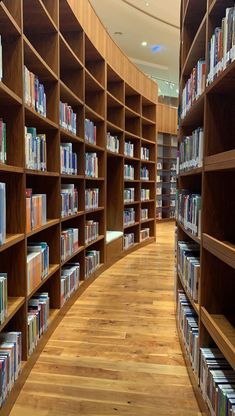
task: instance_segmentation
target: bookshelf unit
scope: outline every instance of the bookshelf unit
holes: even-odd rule
[[[199,347],[211,348],[216,347],[220,350],[234,371],[235,369],[235,331],[234,308],[235,271],[234,222],[231,209],[234,204],[234,177],[235,157],[234,142],[232,138],[234,127],[234,102],[233,98],[234,62],[230,62],[225,68],[215,75],[211,82],[205,84],[205,90],[194,102],[184,118],[180,121],[179,138],[180,144],[183,137],[191,135],[196,128],[203,128],[204,132],[203,155],[203,166],[180,173],[178,177],[178,190],[187,189],[191,194],[198,193],[202,195],[201,216],[201,232],[199,236],[195,236],[178,221],[177,239],[189,242],[197,242],[200,254],[200,274],[198,294],[198,302],[195,303],[183,281],[182,275],[177,266],[177,289],[183,289],[198,318],[199,338]],[[221,27],[221,21],[225,16],[226,8],[233,7],[235,2],[228,0],[224,1],[214,0],[203,1],[183,0],[181,4],[181,42],[180,65],[180,106],[182,102],[182,95],[185,84],[198,60],[206,59],[206,80],[209,75],[209,63],[208,54],[210,41],[216,27]],[[179,336],[190,376],[203,414],[210,415],[210,410],[203,398],[199,384],[200,373],[193,371],[185,343],[179,328]],[[179,255],[176,262],[179,266]]]
[[[158,149],[157,154],[157,177],[156,200],[156,218],[158,222],[174,221],[175,217],[175,201],[176,179],[177,140],[177,108],[175,107],[164,104],[158,103],[158,130],[157,145]]]
[[[8,314],[0,331],[22,331],[22,371],[0,413],[8,414],[26,377],[48,338],[73,302],[100,273],[119,257],[154,240],[155,236],[155,218],[156,138],[157,86],[133,65],[112,40],[96,15],[88,0],[3,0],[0,4],[0,26],[3,52],[3,78],[0,84],[0,114],[7,126],[7,164],[0,164],[0,181],[6,184],[7,213],[6,218],[6,240],[0,247],[0,270],[8,273]],[[34,352],[28,356],[27,303],[37,291],[50,293],[50,314],[48,330],[40,339]],[[49,246],[49,270],[45,278],[28,293],[26,256],[28,243],[45,241]],[[46,134],[47,171],[26,169],[24,126],[37,128],[37,134]],[[47,100],[45,117],[26,104],[24,98],[24,65],[37,76],[44,86]],[[34,194],[46,194],[47,220],[43,225],[26,232],[26,188],[32,188]],[[80,287],[62,307],[61,301],[61,268],[70,261],[80,263]],[[60,232],[69,228],[79,229],[79,247],[65,260],[61,261]],[[62,174],[60,164],[60,143],[71,143],[77,158],[77,174]],[[67,216],[61,216],[61,188],[72,185],[78,190],[78,210]],[[136,208],[136,222],[128,228],[135,234],[135,243],[129,250],[123,251],[123,233],[128,231],[124,225],[123,214],[126,206]],[[68,104],[77,116],[75,134],[60,125],[60,101]],[[100,265],[89,278],[85,279],[85,255],[87,250],[100,250]],[[98,159],[98,176],[85,175],[85,160],[87,154],[95,154]],[[91,221],[99,222],[98,238],[85,243],[85,224]],[[99,189],[99,202],[96,207],[87,209],[85,203],[85,190]],[[96,127],[96,143],[88,142],[85,138],[85,119],[89,119]],[[106,140],[108,132],[119,138],[119,153],[107,150]],[[124,179],[124,163],[134,164],[136,178],[132,181]],[[134,203],[124,204],[124,187],[136,188]],[[134,157],[129,158],[124,155],[124,140],[134,143]],[[107,243],[107,231],[121,232],[121,240]],[[141,145],[149,148],[150,160],[141,160]],[[149,180],[141,180],[140,173],[142,165],[149,169]],[[150,189],[149,200],[140,201],[141,189]],[[140,237],[141,229],[149,227],[149,237],[142,241]],[[149,208],[149,217],[141,221],[141,208]]]

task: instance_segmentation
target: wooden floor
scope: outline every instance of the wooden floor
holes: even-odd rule
[[[74,415],[105,416],[109,415],[136,416],[195,416],[200,414],[187,373],[177,337],[174,309],[173,280],[174,258],[174,225],[168,223],[158,225],[158,243],[149,245],[124,258],[100,276],[77,301],[64,318],[50,339],[32,371],[12,411],[10,416],[65,416]]]

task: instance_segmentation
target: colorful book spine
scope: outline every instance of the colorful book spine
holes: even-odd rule
[[[99,268],[100,264],[100,251],[96,250],[88,250],[90,251],[86,251],[85,260],[85,276],[86,280],[88,278]]]
[[[108,132],[107,135],[107,150],[108,150],[115,153],[119,153],[120,146],[120,142],[118,136],[112,136],[111,133]]]
[[[204,140],[203,128],[199,128],[193,131],[191,136],[183,137],[181,144],[180,142],[179,155],[179,171],[182,172],[193,169],[197,168],[202,167],[203,157],[203,138]]]
[[[99,235],[99,222],[91,220],[87,220],[85,224],[85,243],[88,244],[93,241],[97,239]]]
[[[196,302],[198,302],[198,294],[200,275],[200,248],[198,244],[193,242],[182,241],[178,241],[178,272],[187,292],[192,298]]]
[[[149,217],[149,209],[147,208],[141,208],[141,220],[147,220]]]
[[[79,229],[75,228],[68,228],[70,229],[62,230],[61,237],[61,262],[67,261],[66,260],[66,259],[73,255],[78,249],[79,245]]]
[[[200,237],[201,233],[201,195],[197,194],[191,194],[186,190],[176,191],[176,192],[176,215],[179,222],[183,225],[185,229],[190,231],[194,235]]]
[[[6,146],[7,142],[6,127],[6,123],[4,123],[3,119],[0,118],[0,163],[1,163],[5,164],[7,159],[7,151]]]
[[[86,210],[95,209],[99,207],[99,188],[95,188],[91,189],[86,189],[85,192],[85,208]]]
[[[212,36],[209,42],[208,49],[208,57],[207,55],[208,68],[207,85],[211,84],[228,66],[235,58],[235,7],[233,6],[225,9],[225,15],[221,22],[221,26],[216,27]]]
[[[73,144],[71,143],[61,143],[60,146],[60,158],[61,174],[73,175],[77,175],[78,174],[77,161],[77,155],[73,150]]]
[[[4,183],[0,183],[0,245],[4,244],[6,240],[6,184]]]
[[[73,110],[71,106],[66,103],[64,103],[60,101],[60,126],[64,129],[70,132],[75,135],[77,134],[77,115]]]
[[[61,184],[61,216],[62,218],[76,214],[78,211],[78,192],[77,188],[75,188],[74,184]]]
[[[140,232],[140,242],[145,240],[149,238],[150,236],[150,228],[143,228],[145,229],[141,229]]]
[[[8,284],[7,273],[2,273],[1,271],[0,276],[0,324],[3,324],[7,316],[8,312]]]
[[[33,352],[37,345],[39,340],[46,331],[48,327],[49,317],[49,294],[45,292],[46,293],[36,293],[28,302],[28,350],[29,356]]]
[[[211,415],[216,416],[233,416],[235,408],[235,372],[231,367],[228,362],[218,348],[200,348],[200,388],[202,392],[202,395],[210,410]]]
[[[64,304],[72,295],[79,287],[80,277],[80,264],[78,263],[68,263],[62,268],[61,273],[61,306],[65,305]]]
[[[150,178],[149,169],[145,166],[141,166],[140,171],[140,179],[143,180],[150,180]]]
[[[0,335],[0,381],[1,385],[0,394],[0,408],[4,403],[13,386],[17,379],[21,369],[22,355],[22,332],[1,332]]]
[[[98,178],[98,160],[97,153],[86,153],[85,156],[85,175],[88,177],[94,178]]]
[[[33,73],[28,70],[26,66],[24,66],[24,96],[25,104],[26,104],[41,115],[45,117],[46,117],[47,112],[46,111],[46,95],[44,87],[44,85],[40,83],[38,77]]]
[[[2,81],[3,77],[3,62],[2,47],[2,38],[0,34],[0,81]]]
[[[25,127],[25,150],[26,168],[29,169],[42,171],[46,171],[47,167],[47,159],[46,138],[46,134],[37,134],[36,128],[32,127]]]
[[[189,78],[187,81],[182,94],[182,101],[181,105],[182,109],[181,118],[182,120],[186,115],[195,101],[201,96],[205,89],[206,68],[206,64],[205,60],[200,59],[197,63],[197,64],[193,69]]]
[[[124,226],[128,226],[134,224],[135,224],[135,209],[132,207],[128,208],[127,207],[124,211]]]
[[[149,148],[145,147],[141,147],[141,158],[142,160],[146,160],[149,161],[150,159],[150,152]]]
[[[135,244],[135,234],[133,233],[125,233],[123,239],[123,249],[126,250]]]
[[[124,166],[124,179],[127,180],[134,180],[135,171],[133,166],[126,164]]]
[[[32,193],[32,189],[28,188],[26,190],[26,231],[27,233],[34,229],[46,224],[47,220],[47,198],[46,194],[34,194]]]
[[[96,127],[94,124],[94,122],[86,118],[85,121],[85,141],[88,143],[96,145],[97,128]]]
[[[134,144],[132,142],[128,141],[129,142],[125,142],[124,145],[124,155],[130,157],[134,157]]]
[[[185,346],[187,352],[193,369],[198,374],[199,364],[199,334],[198,321],[198,317],[195,312],[187,298],[185,294],[182,290],[178,290],[178,323],[179,327]]]
[[[125,188],[124,191],[124,203],[130,203],[135,201],[135,188]]]
[[[148,189],[142,188],[141,191],[141,201],[146,201],[150,200],[150,189]]]
[[[41,282],[48,275],[49,269],[49,245],[45,242],[28,242],[27,253],[27,293],[30,294]]]

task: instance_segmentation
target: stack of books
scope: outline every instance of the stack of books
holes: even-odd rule
[[[60,101],[60,125],[63,129],[67,130],[73,134],[76,135],[77,133],[77,116],[75,112],[74,114],[72,107],[66,103],[64,103]]]
[[[98,160],[97,153],[86,153],[85,156],[85,175],[88,177],[94,178],[98,178]]]
[[[78,250],[79,242],[79,230],[76,228],[69,228],[71,229],[62,230],[61,237],[61,262],[65,262],[67,258],[71,256]]]
[[[32,290],[36,288],[47,275],[49,270],[49,245],[45,242],[28,242],[27,251],[27,279],[28,277],[27,286],[28,289],[26,293],[30,294]]]
[[[77,154],[73,151],[73,147],[72,143],[61,143],[60,146],[60,158],[61,174],[76,175],[77,175],[78,172],[77,167]]]
[[[61,273],[61,306],[65,305],[64,304],[78,288],[79,287],[80,275],[80,264],[78,263],[68,263],[62,268]]]
[[[191,194],[186,190],[177,191],[176,194],[176,202],[177,200],[176,209],[177,217],[179,222],[183,225],[185,229],[190,231],[194,235],[200,237],[201,233],[201,195],[197,194]]]
[[[150,189],[148,189],[142,188],[141,191],[141,201],[146,201],[150,200]]]
[[[135,244],[135,237],[134,233],[125,233],[123,239],[123,246],[124,250],[128,249],[129,248]]]
[[[100,264],[100,251],[96,250],[88,250],[90,251],[86,251],[85,260],[85,278],[87,278],[89,277],[96,271]]]
[[[143,180],[149,180],[150,178],[149,174],[149,170],[146,166],[142,166],[140,169],[140,179]]]
[[[87,220],[85,224],[85,243],[87,244],[97,239],[99,235],[99,222],[91,220]]]
[[[43,225],[46,224],[47,220],[47,198],[46,194],[33,194],[31,188],[27,188],[26,191],[26,232],[30,232],[30,231]]]
[[[95,188],[91,189],[86,189],[85,192],[85,208],[86,210],[95,209],[99,207],[99,188]]]
[[[0,245],[4,244],[6,240],[6,184],[4,183],[0,183]]]
[[[11,390],[19,375],[21,367],[22,355],[22,332],[0,332],[0,359],[1,363],[0,374],[1,383],[0,396],[0,406],[2,406]]]
[[[150,157],[150,152],[149,148],[145,147],[141,147],[141,158],[142,160],[146,160],[149,161]]]
[[[200,276],[200,248],[198,244],[193,242],[182,241],[178,241],[178,271],[187,291],[195,302],[198,302],[198,292]]]
[[[200,348],[200,386],[204,400],[205,400],[213,416],[235,416],[235,372],[231,367],[223,355],[218,348]]]
[[[25,104],[26,104],[37,112],[41,115],[45,117],[46,117],[46,96],[45,92],[44,85],[40,83],[38,77],[33,73],[28,70],[26,66],[24,66],[24,96]]]
[[[93,122],[86,118],[85,121],[85,141],[91,144],[96,144],[96,139],[97,131],[96,127]]]
[[[29,356],[33,352],[37,345],[39,340],[46,331],[48,327],[49,315],[49,297],[48,293],[36,293],[28,302],[28,350]]]
[[[78,211],[78,191],[74,184],[61,184],[61,217],[65,217],[76,214]]]
[[[206,74],[206,65],[205,60],[202,59],[197,62],[197,64],[193,69],[190,77],[186,83],[186,84],[183,90],[182,97],[182,109],[181,118],[183,119],[194,103],[201,95],[204,91],[205,90]]]
[[[141,229],[140,232],[140,241],[142,241],[149,238],[150,236],[150,228],[143,228],[145,229]]]
[[[125,188],[124,191],[124,203],[130,203],[135,201],[135,188]]]
[[[184,341],[185,347],[191,362],[192,367],[195,372],[198,373],[199,365],[199,334],[198,321],[198,317],[195,312],[187,298],[185,294],[182,290],[178,290],[178,322],[182,337]]]
[[[134,224],[135,224],[135,209],[132,207],[128,208],[127,207],[124,211],[124,226],[128,226]]]
[[[133,143],[129,141],[130,142],[125,142],[124,145],[124,155],[130,157],[134,157],[134,145]]]
[[[191,136],[183,137],[182,141],[179,148],[179,168],[180,172],[182,172],[196,168],[202,167],[203,155],[203,139],[204,135],[203,132],[203,128],[199,128],[193,131]]]
[[[111,133],[108,132],[107,135],[107,150],[108,150],[115,153],[119,153],[120,143],[118,136],[112,136]]]
[[[46,134],[37,134],[36,128],[32,127],[25,127],[25,150],[26,168],[29,169],[42,171],[46,171],[47,167],[47,159],[46,138]]]
[[[134,180],[134,177],[135,171],[133,166],[126,164],[124,166],[124,179],[127,180]]]
[[[148,208],[141,208],[141,220],[145,220],[149,218],[149,212]]]

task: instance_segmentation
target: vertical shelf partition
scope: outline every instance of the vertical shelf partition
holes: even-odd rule
[[[135,247],[141,247],[141,229],[149,228],[150,232],[144,243],[153,241],[155,234],[154,208],[155,204],[155,151],[157,86],[136,68],[111,40],[97,17],[88,0],[84,0],[82,12],[73,0],[3,0],[0,4],[0,32],[2,44],[3,76],[0,86],[0,116],[6,124],[6,144],[7,163],[0,163],[0,181],[6,184],[7,213],[6,218],[6,240],[0,247],[0,272],[8,272],[8,314],[0,330],[22,331],[22,358],[27,364],[23,370],[28,372],[49,336],[66,310],[79,295],[115,258],[109,258],[108,248],[116,250],[119,256],[126,254],[123,250],[123,233],[127,232],[123,220],[124,208],[133,206],[136,210],[136,220],[131,229],[135,235]],[[27,320],[28,302],[36,292],[48,292],[50,300],[50,314],[48,331],[40,340],[34,352],[30,355],[28,345],[28,324]],[[47,274],[33,289],[27,286],[27,244],[45,242],[49,245],[49,269]],[[37,135],[46,135],[47,168],[43,171],[30,169],[26,165],[25,138],[25,127],[36,129]],[[46,118],[25,102],[24,91],[25,83],[24,66],[35,75],[44,86],[46,97]],[[32,229],[26,228],[26,189],[32,189],[33,194],[46,194],[47,218],[43,225]],[[66,304],[61,303],[61,269],[70,262],[80,263],[80,287]],[[65,259],[61,260],[61,232],[68,229],[79,229],[79,246]],[[77,190],[78,210],[62,217],[61,206],[61,190],[69,187]],[[61,172],[61,145],[66,147],[69,143],[77,159],[77,172]],[[76,115],[76,134],[60,123],[61,113],[60,102],[67,103]],[[100,253],[100,266],[89,278],[85,279],[85,252],[97,249]],[[85,189],[99,189],[99,204],[90,210],[85,205]],[[86,240],[85,225],[99,222],[98,234],[94,240]],[[1,412],[7,415],[19,392],[17,382]],[[117,249],[108,243],[106,234],[108,230],[122,233]],[[107,133],[117,137],[119,144],[118,153],[107,149]],[[135,180],[124,180],[124,163],[133,164],[135,168]],[[124,186],[135,187],[134,203],[124,203]],[[97,158],[98,172],[85,171],[86,160],[90,157]],[[88,140],[85,125],[88,119],[96,129],[95,140]],[[126,140],[134,144],[133,157],[128,157],[124,152]],[[151,199],[143,202],[140,197],[142,188],[150,188]],[[149,148],[150,160],[141,160],[141,145]],[[149,180],[141,180],[140,174],[142,165],[149,169]],[[149,207],[149,217],[143,222],[140,215],[142,207]],[[119,53],[124,64],[121,68],[115,67],[119,61]],[[133,78],[129,77],[129,67]]]

